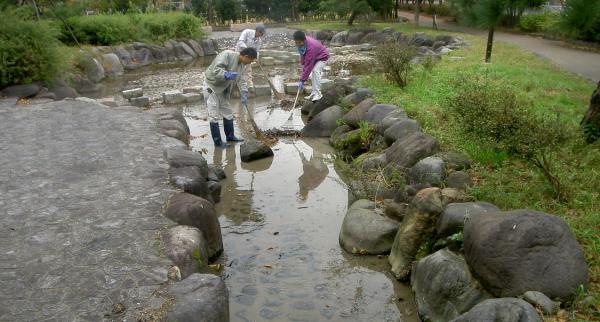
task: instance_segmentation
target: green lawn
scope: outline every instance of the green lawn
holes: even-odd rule
[[[453,52],[446,56],[429,72],[419,67],[414,71],[407,87],[401,89],[388,82],[380,73],[361,78],[361,85],[374,91],[378,102],[395,104],[405,109],[409,115],[419,121],[425,131],[438,138],[443,149],[461,151],[469,155],[476,162],[470,173],[476,184],[469,192],[479,200],[491,202],[506,210],[528,208],[558,215],[566,220],[583,246],[590,269],[591,285],[589,293],[596,297],[596,310],[571,309],[583,320],[599,320],[600,302],[600,142],[590,145],[585,144],[579,134],[578,124],[587,108],[595,85],[573,74],[565,72],[532,54],[516,47],[495,42],[491,64],[484,64],[485,39],[469,35],[435,31],[404,24],[377,23],[372,25],[376,30],[388,27],[407,33],[423,31],[429,34],[454,34],[466,39],[470,47]],[[456,93],[455,82],[460,77],[486,77],[505,82],[513,86],[519,94],[530,99],[537,113],[561,117],[572,139],[555,153],[554,167],[560,179],[566,186],[570,196],[567,202],[559,202],[553,199],[552,188],[539,171],[528,163],[499,151],[475,138],[466,136],[447,114],[447,99]],[[306,25],[294,25],[293,27],[307,30],[324,29],[341,30],[347,27],[342,23],[321,23]]]

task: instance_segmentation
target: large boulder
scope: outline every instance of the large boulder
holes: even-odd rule
[[[415,266],[411,278],[411,286],[414,293],[419,315],[424,321],[448,321],[466,312],[478,303],[491,297],[471,274],[468,266],[463,257],[456,254],[447,249],[443,249],[418,261]]]
[[[217,50],[215,46],[213,41],[210,39],[205,39],[201,41],[201,45],[205,55],[208,56],[212,56],[217,54]]]
[[[451,151],[447,152],[441,152],[434,155],[443,159],[445,163],[447,168],[452,170],[459,171],[466,170],[471,168],[471,164],[472,162],[469,157],[462,153]]]
[[[168,229],[161,234],[161,248],[166,256],[179,268],[183,280],[194,273],[206,271],[208,267],[208,259],[206,247],[206,242],[201,231],[197,228],[189,226],[179,225]]]
[[[30,84],[24,85],[18,85],[10,86],[5,88],[0,92],[1,96],[9,97],[26,98],[32,97],[36,95],[41,89],[41,85],[34,83]]]
[[[375,100],[371,98],[366,98],[359,103],[347,113],[344,115],[343,119],[344,123],[355,128],[359,128],[359,123],[363,120],[364,116],[372,106],[376,104]]]
[[[120,61],[121,67],[127,65],[132,64],[133,60],[129,51],[125,48],[121,46],[118,47],[114,49],[114,53]],[[103,65],[108,56],[102,55],[103,61]],[[106,64],[104,67],[106,72],[107,68]]]
[[[335,34],[333,31],[329,30],[321,30],[317,32],[315,36],[317,40],[324,42],[323,41],[329,42],[332,39]]]
[[[206,178],[208,175],[208,165],[206,160],[200,153],[192,151],[175,148],[171,148],[166,150],[166,157],[171,167],[176,168],[186,167],[193,166],[197,166],[199,169],[202,177]]]
[[[518,210],[500,213],[491,213],[484,216],[472,216],[467,222],[463,231],[465,255],[473,273],[490,292],[498,297],[517,296],[531,290],[539,291],[550,297],[567,301],[575,295],[580,285],[587,286],[589,281],[588,268],[581,247],[564,221],[559,217],[531,210]]]
[[[445,177],[445,167],[444,162],[441,158],[435,157],[428,157],[417,162],[409,171],[408,174],[408,180],[409,184],[421,184],[440,187],[443,185]]]
[[[355,45],[360,44],[362,39],[365,37],[366,33],[361,31],[354,31],[349,33],[347,38],[346,40],[346,44],[351,45]]]
[[[95,58],[91,57],[88,57],[89,60],[86,64],[86,76],[92,81],[97,83],[101,81],[105,78],[105,71],[103,67],[99,61]]]
[[[343,134],[347,133],[353,130],[351,126],[344,124],[335,129],[332,133],[329,139],[329,142],[331,146],[335,147],[339,145],[340,145],[341,141],[339,140],[341,139]]]
[[[170,198],[167,204],[165,213],[166,217],[176,222],[181,225],[193,226],[199,229],[206,240],[207,252],[208,256],[211,260],[219,256],[223,250],[222,236],[220,227],[216,212],[212,203],[203,198],[186,193],[178,193]]]
[[[378,132],[379,133],[383,135],[387,129],[399,122],[403,120],[408,118],[408,117],[406,113],[403,109],[399,108],[395,110],[394,110],[385,116],[376,128]]]
[[[51,88],[50,87],[50,92],[54,93],[56,101],[57,100],[61,100],[67,98],[76,98],[80,96],[78,92],[73,88],[66,85],[65,85],[58,84]]]
[[[166,62],[172,60],[172,56],[170,54],[169,50],[164,47],[156,45],[148,45],[148,47],[151,52],[152,59],[156,62]]]
[[[398,109],[398,107],[394,105],[384,104],[377,104],[372,106],[366,114],[364,119],[368,122],[372,124],[380,124],[385,117],[393,111]]]
[[[406,137],[411,134],[416,132],[420,132],[421,128],[418,122],[412,119],[406,118],[399,120],[393,125],[386,129],[383,134],[385,138],[386,143],[389,145],[393,144],[397,140]]]
[[[310,121],[308,123],[302,130],[302,134],[307,137],[326,137],[330,136],[337,127],[338,120],[342,118],[343,114],[343,109],[339,106],[335,105],[320,113]]]
[[[171,169],[170,177],[171,183],[183,190],[185,192],[201,197],[205,199],[210,200],[210,194],[206,177],[203,177],[200,168],[196,166],[189,166],[185,167]]]
[[[194,58],[197,58],[198,56],[197,52],[192,49],[187,43],[183,42],[179,42],[181,46],[187,55],[188,55]]]
[[[407,280],[411,271],[411,266],[422,243],[432,237],[435,231],[435,225],[440,215],[444,208],[444,200],[441,189],[437,188],[427,188],[418,192],[411,202],[408,209],[407,214],[402,222],[396,235],[394,241],[388,260],[391,266],[391,270],[394,276],[400,280]]]
[[[187,41],[188,45],[196,52],[197,56],[203,57],[204,56],[205,56],[204,50],[200,44],[196,41],[192,39],[188,40]]]
[[[229,297],[226,285],[219,276],[208,274],[193,274],[187,278],[172,285],[168,288],[168,293],[174,297],[174,303],[167,314],[167,321],[188,322],[229,322]]]
[[[371,209],[360,206],[360,200],[353,204],[347,212],[342,225],[339,237],[339,242],[343,249],[350,253],[357,254],[371,255],[388,253],[391,248],[399,223],[396,221],[383,216]]]
[[[104,69],[105,73],[107,77],[113,77],[122,76],[124,73],[124,69],[120,59],[115,53],[102,54],[102,65]],[[123,57],[123,61],[128,61],[130,64],[131,57],[127,51],[124,48],[120,47],[122,51],[122,55],[127,55]]]
[[[465,223],[472,216],[484,215],[490,213],[500,212],[500,209],[491,203],[483,202],[466,202],[462,203],[451,203],[445,208],[436,225],[437,236],[446,237],[462,231]]]
[[[460,190],[465,190],[469,187],[472,186],[472,182],[470,176],[466,173],[462,171],[454,171],[448,176],[447,181],[447,186],[451,188],[454,188]]]
[[[331,42],[332,46],[340,46],[345,44],[347,40],[349,32],[347,31],[342,31],[337,33],[332,37]]]
[[[240,146],[240,153],[242,162],[248,162],[252,161],[273,156],[274,154],[271,148],[263,142],[255,140],[248,140]]]
[[[434,154],[438,149],[438,143],[435,138],[427,134],[420,132],[416,132],[408,136],[395,141],[386,151],[386,157],[388,162],[392,163],[401,168],[410,168],[420,160]]]
[[[370,90],[365,88],[359,88],[353,93],[349,94],[343,98],[340,104],[343,106],[349,107],[353,107],[367,98],[372,97],[374,93]]]
[[[187,123],[181,123],[180,121],[171,119],[172,120],[159,120],[159,127],[162,133],[176,133],[175,137],[183,141],[187,141],[190,133],[188,128]]]
[[[451,321],[452,322],[475,322],[486,321],[509,322],[541,322],[542,320],[532,305],[520,299],[514,298],[498,298],[494,299],[488,299],[476,305],[472,309]]]
[[[315,102],[312,106],[308,115],[308,119],[310,120],[323,111],[327,109],[332,106],[336,105],[338,100],[342,97],[348,94],[351,88],[341,85],[336,85],[333,89],[328,90],[324,93],[322,98]]]

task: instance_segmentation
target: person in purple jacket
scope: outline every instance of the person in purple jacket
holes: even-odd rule
[[[296,31],[293,35],[294,42],[301,56],[300,61],[303,67],[302,73],[298,85],[298,89],[300,90],[304,89],[304,84],[310,75],[312,86],[311,94],[304,99],[316,101],[322,98],[321,90],[321,78],[325,64],[329,57],[328,49],[317,40],[306,36],[304,32],[300,31]]]

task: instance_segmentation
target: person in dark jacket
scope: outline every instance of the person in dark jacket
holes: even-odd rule
[[[301,56],[300,62],[302,66],[302,73],[298,85],[298,89],[300,90],[304,89],[304,85],[310,76],[312,86],[312,90],[310,95],[304,99],[315,101],[319,100],[322,96],[321,91],[321,79],[324,67],[329,57],[328,49],[317,40],[307,36],[301,31],[296,31],[293,36],[296,47]]]

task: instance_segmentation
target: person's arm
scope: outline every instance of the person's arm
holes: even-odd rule
[[[246,41],[248,36],[248,34],[247,30],[244,30],[241,34],[236,44],[236,47],[237,51],[241,51],[243,49],[247,47]]]
[[[208,69],[207,70],[205,76],[209,81],[220,81],[225,80],[225,72],[228,71],[229,61],[228,62],[227,52],[223,51],[217,56],[213,62],[213,67]]]

